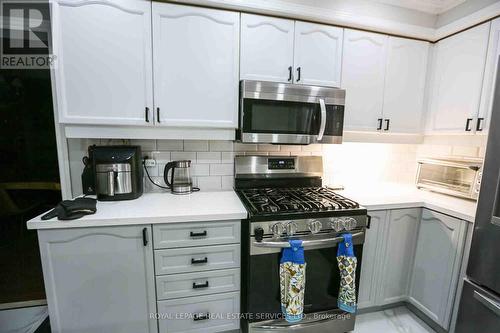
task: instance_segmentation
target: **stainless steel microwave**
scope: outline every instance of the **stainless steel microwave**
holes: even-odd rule
[[[239,127],[237,131],[237,140],[246,143],[302,144],[321,143],[342,143],[345,101],[345,90],[335,88],[270,82],[243,80],[240,83],[240,100]]]
[[[417,187],[454,196],[470,199],[477,200],[481,182],[483,159],[477,159],[435,158],[431,159],[422,159],[418,160],[418,167],[416,183]]]

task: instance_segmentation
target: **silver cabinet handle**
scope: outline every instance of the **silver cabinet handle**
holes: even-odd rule
[[[484,305],[486,307],[489,309],[498,316],[500,316],[500,304],[499,304],[493,300],[481,294],[476,291],[474,291],[474,298]]]
[[[107,195],[112,196],[116,195],[115,194],[114,188],[115,184],[114,180],[115,176],[115,172],[113,171],[108,171],[108,188]]]
[[[332,244],[332,245],[340,242],[345,239],[341,236],[338,237],[330,238],[314,240],[307,240],[302,242],[302,245],[304,248],[312,246],[325,245]],[[258,242],[256,241],[252,243],[255,247],[274,248],[287,248],[291,247],[289,242],[279,241],[266,241]],[[352,235],[353,238],[358,237],[364,235],[364,232],[359,232]]]
[[[326,107],[324,99],[321,99],[320,97],[319,101],[321,113],[320,123],[320,127],[319,132],[317,137],[317,141],[321,141],[323,137],[325,131],[326,125]]]

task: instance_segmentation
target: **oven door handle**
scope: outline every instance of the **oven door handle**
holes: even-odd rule
[[[325,100],[321,98],[319,100],[321,115],[320,122],[320,126],[317,138],[317,141],[321,141],[324,135],[324,134],[326,127],[326,109]]]
[[[337,244],[345,239],[341,236],[338,237],[330,238],[314,240],[307,240],[302,242],[302,246],[305,248],[313,246],[324,245],[330,245]],[[279,241],[262,241],[260,242],[254,241],[253,244],[255,247],[274,248],[289,248],[290,246],[289,242]],[[351,235],[354,238],[364,235],[364,232],[358,232]]]

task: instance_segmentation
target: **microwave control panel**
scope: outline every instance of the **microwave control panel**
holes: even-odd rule
[[[291,170],[295,169],[295,160],[292,158],[285,158],[281,159],[268,159],[268,169],[271,170]]]

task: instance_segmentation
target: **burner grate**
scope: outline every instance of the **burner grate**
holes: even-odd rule
[[[240,190],[240,192],[251,207],[254,213],[258,214],[279,213],[306,212],[332,211],[337,210],[354,209],[359,208],[359,204],[336,193],[330,189],[322,187],[308,187],[304,188],[270,188],[248,189]]]

